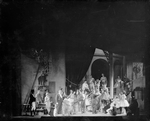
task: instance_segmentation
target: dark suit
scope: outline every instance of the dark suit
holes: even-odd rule
[[[32,102],[35,102],[36,100],[36,98],[32,95],[34,94],[30,94],[30,101],[29,102],[30,106],[32,106]]]

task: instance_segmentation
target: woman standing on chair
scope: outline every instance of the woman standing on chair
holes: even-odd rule
[[[32,112],[33,112],[35,116],[36,106],[36,99],[34,95],[34,90],[32,89],[31,91],[29,103],[30,105],[30,110],[31,108],[30,112],[31,110],[31,115],[32,117]]]

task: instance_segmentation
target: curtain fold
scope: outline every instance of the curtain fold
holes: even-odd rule
[[[72,46],[67,46],[66,51],[66,75],[67,80],[66,80],[67,83],[66,82],[67,89],[67,93],[69,93],[69,90],[72,89],[74,90],[78,88],[78,85],[80,82],[85,75],[88,69],[94,54],[95,50],[95,48],[85,45],[79,44],[76,47]],[[72,84],[69,82],[70,80],[73,83],[75,84]],[[68,80],[69,80],[68,82],[67,79]],[[75,85],[76,83],[77,85]]]

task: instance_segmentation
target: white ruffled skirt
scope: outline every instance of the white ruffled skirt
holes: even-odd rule
[[[127,100],[121,100],[120,103],[120,107],[129,107],[129,104]]]

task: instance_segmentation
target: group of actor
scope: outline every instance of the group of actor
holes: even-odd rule
[[[48,115],[50,115],[51,108],[53,101],[52,102],[52,97],[51,97],[49,92],[48,91],[48,90],[37,89],[39,90],[35,93],[34,89],[32,89],[30,95],[29,105],[30,105],[31,116],[36,115],[37,108],[39,104],[43,104],[46,106],[44,106],[46,110]]]
[[[114,110],[120,109],[121,113],[124,114],[126,113],[126,110],[129,105],[128,101],[126,97],[126,92],[124,86],[123,87],[124,83],[123,80],[122,82],[119,76],[118,77],[115,82],[114,86],[115,90],[115,95],[112,99],[109,93],[109,89],[107,86],[107,78],[106,78],[103,73],[101,79],[97,79],[91,78],[89,81],[85,80],[81,87],[73,91],[74,90],[70,90],[70,94],[68,95],[67,96],[65,92],[61,87],[58,91],[56,95],[55,104],[53,112],[53,116],[57,116],[57,115],[61,114],[65,116],[74,115],[72,114],[81,113],[91,112],[94,114],[99,112],[113,114],[117,114],[115,113],[116,111]],[[42,98],[39,95],[39,91],[34,97],[34,92],[32,89],[30,97],[31,113],[35,113],[36,108],[36,104],[42,102]],[[50,94],[47,90],[44,97],[44,101],[45,107],[48,113],[49,116],[50,114],[52,101],[50,97]]]

